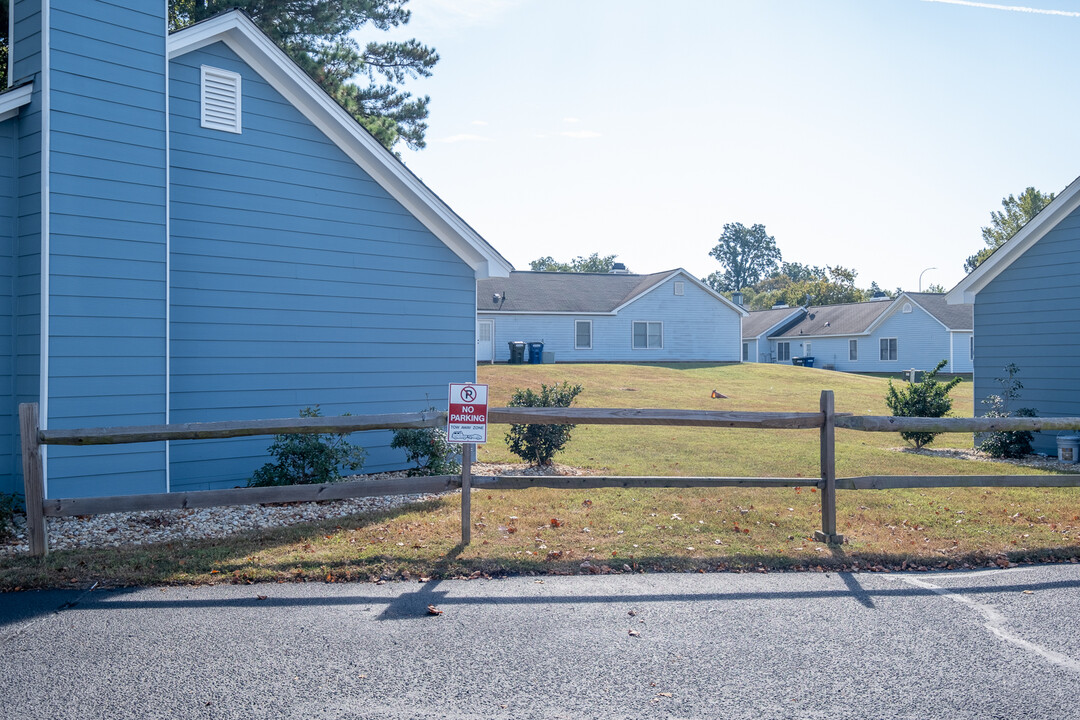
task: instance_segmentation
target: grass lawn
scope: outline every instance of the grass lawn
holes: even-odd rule
[[[391,577],[467,576],[471,574],[581,572],[585,560],[594,570],[691,570],[895,566],[943,566],[985,563],[1004,553],[1011,560],[1072,559],[1080,554],[1080,493],[1058,489],[953,489],[838,492],[838,525],[848,542],[834,550],[809,539],[820,524],[818,493],[809,489],[730,489],[710,490],[562,490],[480,491],[473,493],[473,544],[458,548],[460,497],[450,496],[388,512],[205,542],[103,550],[56,552],[43,561],[26,558],[0,558],[0,588],[79,585],[96,581],[111,584],[278,581],[330,581]],[[777,365],[582,365],[480,366],[477,380],[490,384],[491,406],[504,406],[514,388],[568,380],[585,385],[577,404],[588,407],[644,407],[698,409],[817,411],[821,389],[834,389],[837,412],[885,415],[886,379]],[[616,475],[818,476],[818,431],[723,430],[637,426],[579,426],[558,462]],[[1021,474],[1029,471],[1009,465],[916,455],[892,450],[903,444],[897,434],[837,431],[837,475],[892,474]],[[516,462],[502,440],[506,427],[492,426],[479,462]],[[965,381],[953,391],[955,415],[972,415],[971,382]],[[970,435],[940,435],[932,447],[971,447]],[[711,399],[714,388],[728,399]]]

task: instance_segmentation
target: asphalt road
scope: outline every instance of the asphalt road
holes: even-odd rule
[[[272,585],[0,594],[0,717],[87,720],[94,718],[426,718],[940,718],[961,719],[1080,718],[1080,565],[1058,565],[958,573],[878,574],[666,574],[525,578],[417,583]],[[444,612],[428,615],[428,604]]]

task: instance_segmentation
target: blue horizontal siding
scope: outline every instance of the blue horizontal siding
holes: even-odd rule
[[[51,16],[51,103],[56,121],[50,132],[50,308],[48,425],[52,428],[165,423],[166,391],[165,329],[166,291],[166,152],[164,3],[153,14],[146,3],[137,8],[100,1],[54,0]],[[132,446],[87,454],[86,448],[49,448],[49,496],[74,496],[163,491],[165,484],[164,444]],[[110,363],[122,364],[128,373],[121,377]],[[100,359],[92,372],[86,358]]]
[[[1077,323],[1080,310],[1080,209],[1066,217],[977,293],[975,303],[975,340],[976,346],[974,391],[977,414],[986,408],[979,402],[990,394],[1001,394],[1001,385],[994,379],[1003,377],[1006,364],[1015,363],[1020,369],[1019,379],[1024,386],[1014,407],[1033,407],[1042,416],[1080,416],[1080,336]],[[1056,433],[1037,433],[1034,445],[1037,451],[1056,454]]]
[[[0,318],[4,318],[0,325],[0,493],[12,493],[20,490],[16,465],[17,420],[14,373],[16,345],[15,337],[16,315],[15,279],[17,265],[17,225],[18,189],[17,182],[18,168],[16,120],[0,121],[0,229]]]
[[[413,411],[444,403],[448,381],[473,379],[475,280],[471,269],[260,77],[220,43],[173,60],[170,79],[172,280],[172,418],[176,422],[295,417],[301,408],[319,404],[324,414]],[[173,487],[178,490],[241,485],[267,458],[268,437],[174,443],[171,451]],[[199,72],[203,63],[243,75],[243,132],[237,135],[200,128],[198,108]],[[369,449],[369,471],[402,467],[403,454],[389,449],[390,434],[383,431],[355,439]]]

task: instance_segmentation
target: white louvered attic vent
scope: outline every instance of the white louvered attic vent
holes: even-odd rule
[[[201,127],[236,133],[241,133],[241,76],[236,73],[208,66],[201,66]]]

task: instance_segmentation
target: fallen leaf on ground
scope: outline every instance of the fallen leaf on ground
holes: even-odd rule
[[[640,636],[640,632],[636,630],[632,629],[627,633],[631,636],[635,637]]]
[[[266,595],[257,595],[257,600],[263,600],[267,599],[268,596]]]
[[[428,605],[427,610],[429,615],[434,615],[438,616],[443,614],[443,611],[437,608],[433,605]]]
[[[1022,594],[1034,594],[1034,591],[1030,590],[1026,590],[1022,591]]]

